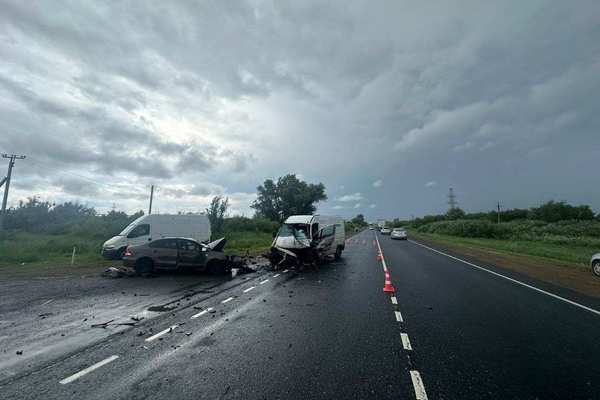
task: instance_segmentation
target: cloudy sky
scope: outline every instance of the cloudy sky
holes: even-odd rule
[[[550,199],[589,204],[600,212],[600,2],[500,1],[421,2],[409,1],[245,1],[31,2],[0,0],[0,152],[24,154],[28,157],[15,165],[10,204],[32,195],[52,201],[76,200],[105,211],[113,207],[130,211],[146,208],[150,184],[158,185],[154,206],[160,212],[201,211],[215,193],[230,196],[234,212],[249,215],[256,186],[266,179],[294,172],[309,182],[324,182],[329,199],[318,211],[349,216],[362,212],[370,218],[405,217],[446,211],[448,187],[454,187],[460,206],[469,211],[492,209],[498,200],[507,207],[528,207]]]

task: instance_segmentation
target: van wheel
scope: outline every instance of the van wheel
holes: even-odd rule
[[[592,267],[592,271],[596,276],[600,277],[600,260],[597,260],[593,262]]]
[[[334,257],[335,260],[340,260],[341,258],[342,253],[343,249],[341,247],[337,247],[336,250]]]
[[[147,258],[143,258],[141,259],[136,261],[135,268],[136,273],[139,275],[147,275],[153,272],[154,268],[153,261]]]

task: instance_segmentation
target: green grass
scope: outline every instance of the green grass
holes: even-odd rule
[[[535,256],[577,264],[581,266],[588,266],[592,255],[600,250],[599,248],[586,246],[567,244],[559,244],[550,242],[529,240],[504,240],[498,239],[466,238],[446,235],[422,233],[411,230],[410,235],[416,239],[430,240],[442,243],[461,245],[465,246],[497,251],[502,253]]]
[[[27,264],[48,264],[52,263],[62,265],[70,264],[73,247],[76,247],[76,264],[83,264],[101,260],[100,251],[103,241],[96,238],[87,238],[81,235],[69,234],[56,235],[25,233],[15,233],[8,235],[6,234],[0,237],[0,266]]]
[[[272,233],[258,232],[239,231],[237,232],[230,232],[223,234],[227,239],[227,243],[225,247],[225,253],[230,255],[233,254],[244,256],[247,252],[251,255],[259,255],[268,251],[273,240]]]
[[[30,266],[38,265],[43,266],[49,265],[62,266],[70,265],[73,247],[76,246],[76,258],[75,266],[99,263],[103,260],[100,254],[102,245],[105,239],[92,236],[69,234],[55,234],[57,235],[26,233],[22,232],[6,234],[0,237],[0,267],[15,266],[24,264]],[[223,234],[228,240],[225,250],[227,254],[245,255],[247,251],[252,255],[259,255],[268,250],[273,239],[271,233],[259,232],[239,231],[237,232],[227,232]]]

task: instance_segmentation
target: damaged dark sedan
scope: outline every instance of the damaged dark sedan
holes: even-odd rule
[[[146,244],[128,247],[123,256],[123,265],[134,269],[139,274],[147,274],[159,270],[195,270],[206,271],[215,274],[225,273],[228,269],[228,259],[223,250],[227,239],[222,238],[206,244],[187,238],[163,238]]]

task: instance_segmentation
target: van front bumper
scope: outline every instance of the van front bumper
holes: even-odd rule
[[[108,248],[103,248],[101,254],[102,257],[109,260],[116,260],[121,259],[122,255],[121,254],[121,249],[119,248],[112,248],[106,249]]]

